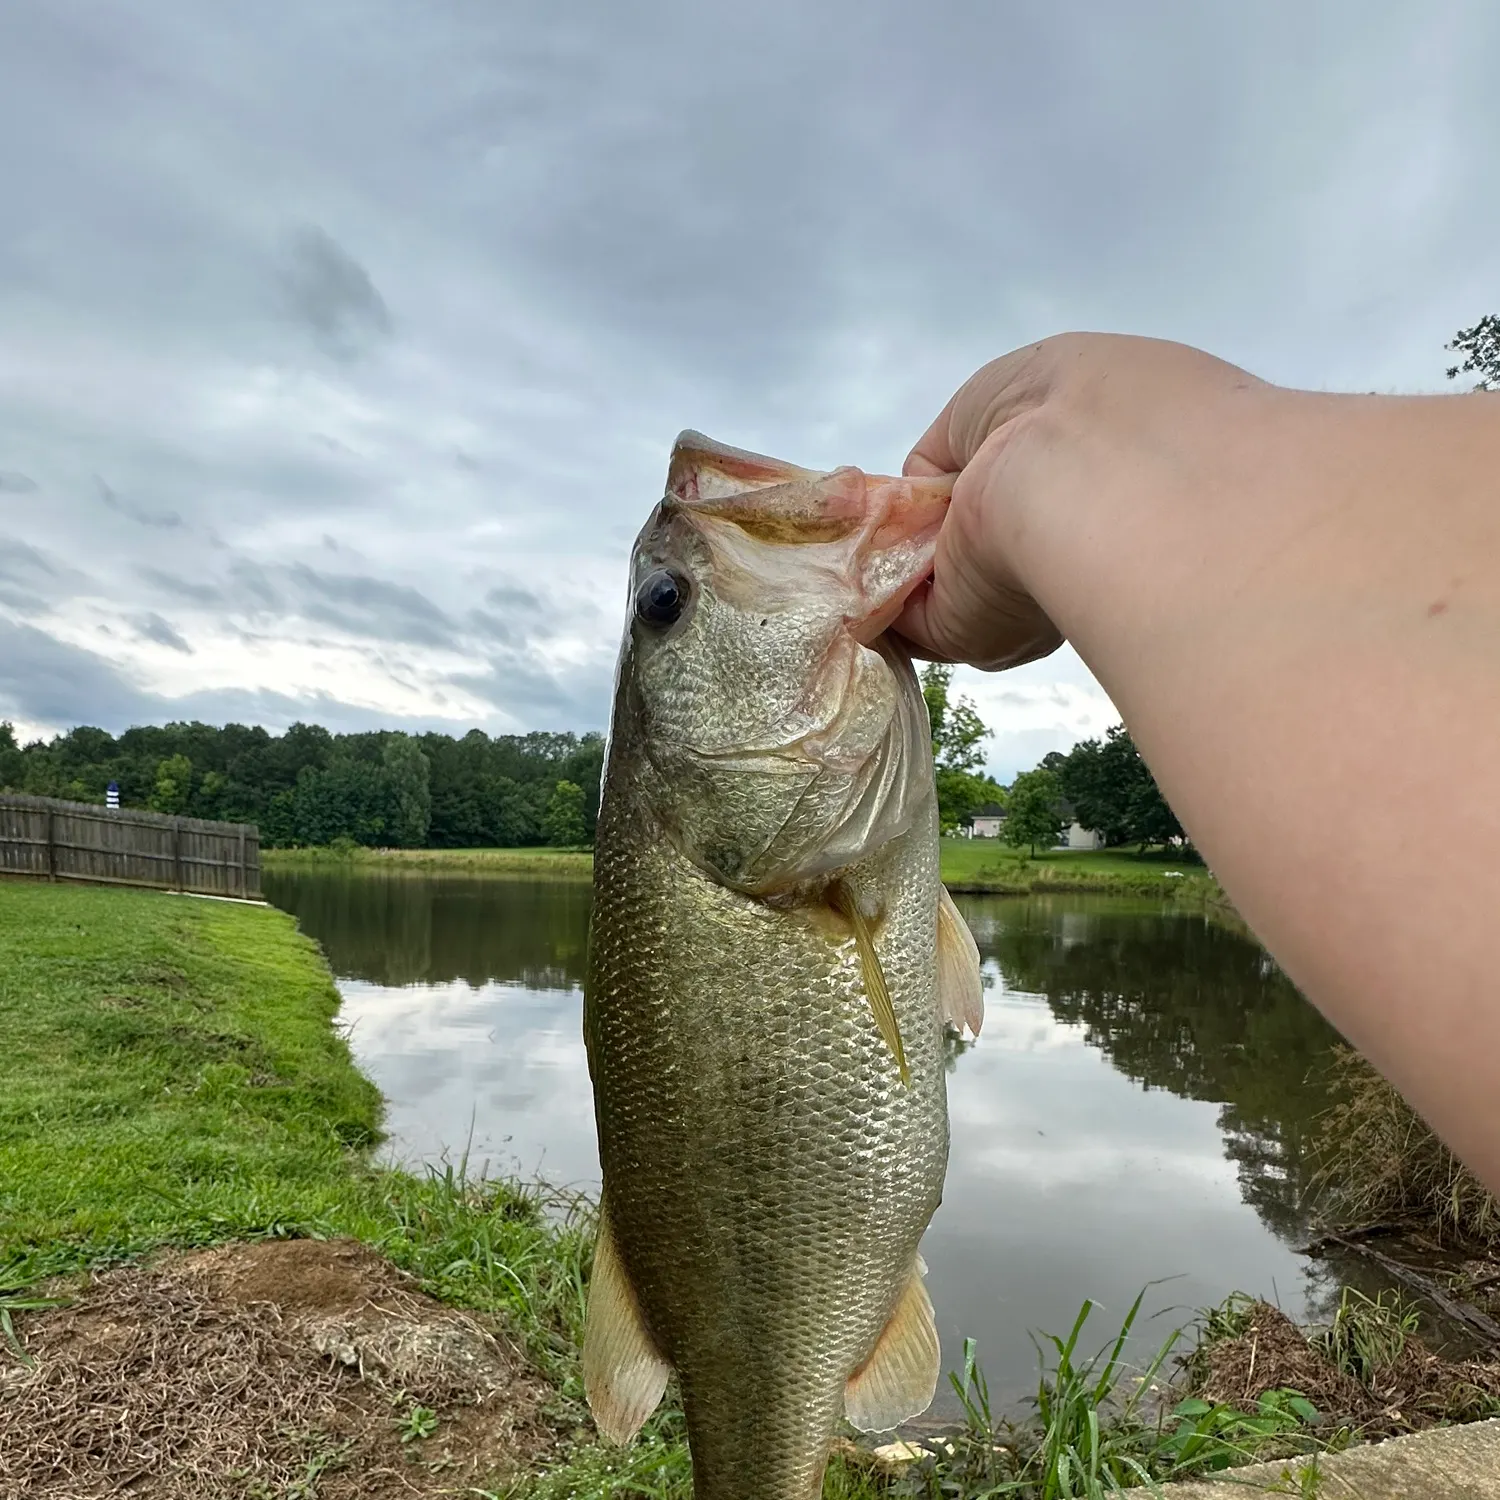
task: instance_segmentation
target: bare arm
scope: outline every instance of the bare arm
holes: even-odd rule
[[[1069,638],[1114,699],[1178,815],[1245,917],[1308,997],[1388,1076],[1492,1189],[1500,1191],[1500,397],[1359,397],[1285,391],[1182,345],[1099,335],[1067,335],[993,362],[962,387],[912,453],[910,472],[961,471],[930,588],[911,601],[897,628],[928,653],[992,668],[1033,658]]]

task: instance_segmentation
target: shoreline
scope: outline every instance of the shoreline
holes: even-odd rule
[[[1228,907],[1213,877],[1202,867],[1121,851],[1048,851],[1033,858],[986,841],[944,839],[940,847],[941,877],[954,895],[1100,894],[1198,901]],[[592,877],[592,850],[534,847],[501,849],[446,849],[304,848],[262,851],[262,870],[269,875],[307,871],[425,875],[432,874],[586,880]]]

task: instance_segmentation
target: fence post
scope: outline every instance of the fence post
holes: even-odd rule
[[[238,894],[242,897],[247,896],[248,887],[247,878],[246,851],[247,844],[246,837],[246,825],[240,823],[238,830]]]
[[[180,893],[183,889],[181,855],[181,833],[182,821],[180,817],[174,816],[172,820],[172,848],[175,889]]]
[[[54,825],[55,810],[49,806],[46,811],[46,867],[49,881],[55,883],[57,877],[56,868],[55,829]]]

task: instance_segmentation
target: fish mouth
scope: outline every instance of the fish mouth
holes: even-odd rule
[[[719,568],[732,589],[736,575],[743,575],[747,595],[776,581],[776,553],[786,547],[801,556],[785,558],[787,571],[813,569],[836,576],[846,603],[844,626],[859,645],[870,645],[895,621],[910,594],[930,575],[937,538],[948,508],[956,475],[899,477],[867,474],[853,466],[820,473],[725,445],[688,430],[674,444],[664,505],[686,514],[710,540]]]

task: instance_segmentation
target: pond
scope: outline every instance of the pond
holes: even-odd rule
[[[972,1336],[996,1398],[1008,1405],[1035,1387],[1031,1330],[1067,1331],[1085,1295],[1103,1304],[1087,1346],[1096,1348],[1148,1282],[1146,1310],[1157,1314],[1135,1346],[1141,1356],[1196,1309],[1239,1289],[1275,1299],[1295,1318],[1319,1316],[1336,1288],[1330,1266],[1295,1253],[1307,1233],[1308,1128],[1325,1103],[1321,1078],[1335,1034],[1253,942],[1193,914],[1118,897],[957,898],[985,960],[987,1015],[981,1039],[953,1057],[949,1084],[953,1147],[944,1201],[922,1245],[949,1368]],[[265,892],[324,947],[338,980],[355,1055],[388,1098],[386,1155],[408,1166],[447,1161],[589,1189],[598,1185],[591,1098],[580,1029],[590,889],[586,882],[413,874],[268,872]]]

